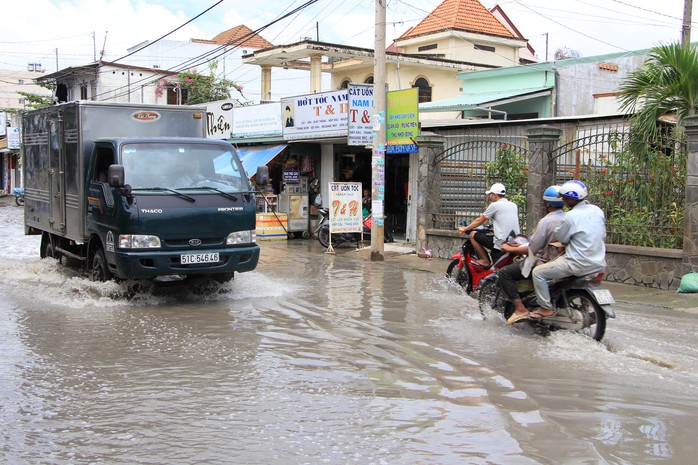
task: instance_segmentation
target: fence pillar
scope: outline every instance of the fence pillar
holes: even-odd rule
[[[683,124],[687,133],[688,143],[686,174],[685,200],[684,213],[684,235],[683,244],[682,271],[681,275],[691,272],[698,272],[698,116],[691,116],[684,119]]]
[[[552,153],[559,141],[563,131],[558,128],[546,125],[542,125],[526,130],[529,149],[528,162],[527,207],[526,218],[526,228],[527,234],[531,234],[541,218],[547,213],[542,198],[544,192],[547,187],[555,183],[556,160],[552,159]]]
[[[424,132],[416,138],[419,149],[419,154],[417,188],[417,208],[416,221],[417,227],[415,243],[417,251],[428,247],[426,231],[432,224],[430,216],[432,212],[438,211],[440,200],[440,175],[434,161],[436,156],[444,151],[446,138],[429,132]]]

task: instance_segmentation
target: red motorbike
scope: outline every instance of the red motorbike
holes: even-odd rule
[[[474,262],[478,257],[469,237],[467,234],[460,251],[452,256],[452,260],[448,266],[446,273],[448,278],[459,284],[470,295],[476,293],[481,280],[495,271],[514,262],[520,255],[506,252],[493,256],[494,260],[490,259],[491,266],[483,266]],[[518,235],[509,240],[522,244],[527,244],[527,237],[522,235]],[[480,229],[487,233],[492,233],[491,229],[481,227]]]

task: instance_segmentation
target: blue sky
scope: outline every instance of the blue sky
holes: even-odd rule
[[[114,59],[126,53],[126,49],[145,40],[153,40],[173,30],[203,11],[216,4],[217,0],[24,0],[8,2],[3,7],[3,26],[0,30],[0,69],[23,69],[29,61],[39,61],[49,72],[59,68],[91,62],[105,47],[105,59]],[[587,56],[641,49],[679,40],[683,13],[683,0],[587,0],[503,0],[499,2],[481,0],[489,8],[499,3],[536,50],[540,58],[545,60],[547,39],[548,59],[559,48],[565,46]],[[319,23],[319,37],[322,41],[373,48],[375,0],[320,0],[302,12],[263,31],[261,35],[274,44],[295,42],[304,37],[316,38],[316,23]],[[243,23],[254,30],[277,18],[283,13],[304,4],[304,0],[223,0],[202,17],[170,36],[171,39],[210,38],[229,28]],[[439,4],[441,0],[389,0],[387,10],[387,43],[418,22]],[[694,17],[694,29],[698,24],[698,17]],[[693,40],[698,41],[698,33],[693,33]]]

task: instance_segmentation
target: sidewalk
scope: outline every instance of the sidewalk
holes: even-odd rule
[[[659,307],[698,314],[698,294],[680,294],[673,290],[663,290],[605,281],[601,285],[610,290],[617,302],[648,306]],[[445,275],[450,260],[437,258],[430,259],[419,258],[413,244],[403,243],[385,243],[384,248],[384,258],[386,263],[395,263],[402,267],[432,272]],[[370,260],[371,255],[370,246],[357,250],[351,250],[341,249],[341,253],[349,256],[353,254],[363,260]]]

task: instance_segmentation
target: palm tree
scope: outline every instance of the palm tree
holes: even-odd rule
[[[653,140],[659,133],[657,119],[668,113],[676,113],[679,125],[685,116],[696,115],[698,95],[698,52],[694,47],[684,48],[677,44],[656,46],[650,51],[648,60],[638,69],[630,73],[619,88],[621,109],[634,114],[631,118],[631,124],[635,133],[645,140]]]

